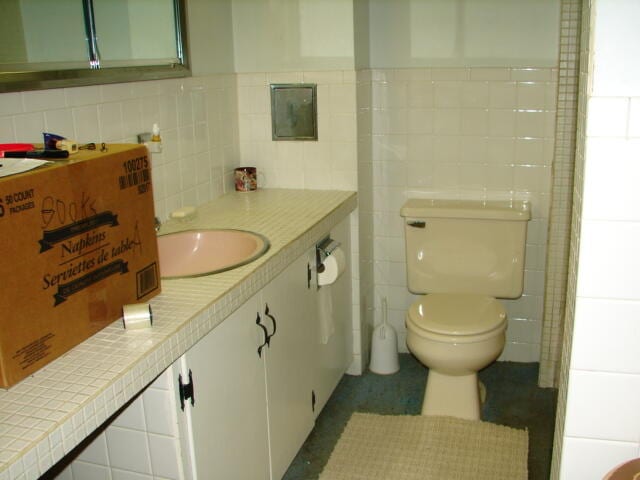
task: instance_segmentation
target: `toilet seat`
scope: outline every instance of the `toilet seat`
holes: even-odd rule
[[[461,337],[484,337],[488,334],[495,334],[496,329],[506,329],[506,313],[503,306],[494,298],[485,295],[469,294],[444,294],[434,293],[422,297],[412,304],[407,315],[407,327],[419,335],[442,339],[448,336],[455,336],[459,341]]]

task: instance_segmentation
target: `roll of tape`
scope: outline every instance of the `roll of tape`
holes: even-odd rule
[[[125,329],[138,329],[151,327],[153,323],[153,318],[151,306],[147,303],[141,303],[139,304],[129,304],[123,306],[123,324]]]

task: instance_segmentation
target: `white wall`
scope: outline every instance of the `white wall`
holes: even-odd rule
[[[352,69],[354,65],[353,44],[353,0],[324,0],[320,2],[316,0],[243,0],[233,2],[233,30],[236,72],[279,72],[309,70],[335,70]]]
[[[447,1],[419,0],[400,2],[369,0],[369,10],[356,2],[356,31],[368,32],[370,42],[368,51],[361,44],[363,35],[357,36],[356,51],[368,53],[372,69],[367,71],[368,79],[358,83],[359,173],[366,176],[369,183],[359,181],[360,195],[372,197],[372,222],[374,297],[366,306],[375,309],[375,323],[381,320],[381,297],[388,297],[389,318],[398,332],[399,350],[406,351],[404,318],[407,307],[416,297],[407,291],[403,231],[399,208],[408,196],[426,194],[449,198],[523,198],[532,201],[533,217],[528,230],[524,295],[519,300],[505,300],[509,316],[508,341],[501,360],[538,361],[540,356],[547,224],[554,139],[557,79],[558,49],[559,27],[559,0],[532,1],[466,0]]]
[[[175,406],[175,385],[169,368],[112,420],[108,428],[101,431],[77,456],[74,461],[61,471],[55,478],[59,480],[118,479],[154,480],[160,478],[170,480],[180,480],[186,478],[182,468],[177,413]]]
[[[528,226],[524,294],[519,300],[503,300],[509,315],[506,346],[501,359],[517,361],[539,361],[539,354],[544,286],[545,255],[557,85],[557,71],[549,68],[415,68],[411,69],[376,69],[371,71],[371,156],[373,204],[375,303],[377,321],[381,320],[379,308],[381,297],[388,297],[389,319],[399,334],[399,348],[406,352],[404,319],[408,305],[418,297],[409,293],[406,282],[403,222],[398,211],[407,197],[427,195],[443,198],[509,199],[529,199],[532,205],[532,218]]]
[[[353,5],[354,53],[354,62],[356,70],[362,70],[370,67],[370,13],[370,5],[369,0],[354,0]]]
[[[403,233],[398,209],[408,194],[417,190],[444,196],[528,198],[534,206],[528,234],[525,292],[520,300],[506,302],[510,318],[508,342],[502,360],[539,361],[544,282],[544,266],[558,71],[547,66],[558,62],[559,0],[532,1],[518,0],[517,8],[500,0],[482,0],[480,11],[478,2],[418,0],[403,2],[376,0],[352,2],[352,19],[347,12],[350,2],[341,0],[315,9],[305,29],[300,19],[309,2],[270,2],[256,0],[233,3],[235,62],[238,74],[240,161],[257,166],[264,174],[263,185],[273,187],[358,189],[367,213],[361,212],[362,235],[373,244],[370,256],[366,244],[360,244],[360,289],[356,301],[361,312],[363,334],[355,349],[366,362],[368,338],[366,328],[380,317],[380,299],[389,298],[390,318],[399,333],[399,349],[406,352],[404,314],[414,297],[406,290]],[[318,81],[319,142],[271,142],[268,83]],[[434,42],[442,25],[446,31],[473,33],[458,49],[445,48],[447,42]],[[369,64],[398,67],[370,69],[355,86],[352,70],[333,70],[342,65],[341,58],[366,68]],[[310,50],[299,37],[306,29],[317,32],[319,55],[304,56]],[[343,52],[344,58],[319,53]],[[350,18],[351,27],[344,27],[343,18]],[[479,64],[500,68],[475,67]],[[439,65],[457,65],[448,69]]]
[[[160,124],[164,151],[152,156],[155,207],[157,216],[167,218],[169,212],[178,207],[203,203],[223,194],[225,185],[230,186],[230,173],[237,164],[236,141],[236,125],[227,119],[236,115],[234,78],[230,74],[186,79],[143,82],[0,94],[0,137],[5,142],[42,142],[42,132],[53,132],[83,143],[137,143],[136,134],[150,131],[154,122]]]
[[[573,323],[573,340],[564,351],[570,361],[561,384],[560,398],[566,397],[566,406],[559,402],[560,438],[556,438],[557,448],[562,447],[559,474],[560,479],[598,479],[619,463],[640,456],[640,359],[638,355],[640,340],[640,284],[636,278],[640,267],[640,218],[637,207],[640,203],[638,185],[640,181],[640,69],[638,61],[640,34],[636,27],[640,19],[640,5],[634,0],[591,0],[591,14],[582,23],[587,32],[591,21],[591,48],[582,57],[590,62],[581,89],[586,124],[582,124],[582,141],[577,150],[584,152],[584,165],[577,165],[576,197],[582,200],[582,208],[574,222],[574,234],[580,238],[574,245],[574,261],[571,266],[574,282],[575,314],[567,320]]]
[[[5,0],[3,3],[3,14],[0,20],[0,64],[13,63],[21,63],[27,61],[27,55],[25,43],[21,9],[20,8],[20,0]]]
[[[217,73],[234,73],[234,50],[232,12],[232,0],[188,0],[187,5],[187,13],[189,41],[188,49],[190,65],[193,75],[198,76]]]
[[[442,67],[447,66],[514,67],[553,67],[557,65],[559,10],[559,0],[408,0],[402,1],[370,0],[370,32],[370,68]]]
[[[313,71],[278,73],[266,72],[237,75],[240,153],[241,163],[256,166],[263,175],[260,182],[264,187],[357,190],[356,167],[356,113],[355,97],[356,91],[355,74],[353,70],[339,71]],[[317,87],[318,141],[272,141],[271,135],[270,87],[271,83],[315,83]]]

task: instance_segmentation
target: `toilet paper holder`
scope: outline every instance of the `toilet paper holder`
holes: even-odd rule
[[[316,267],[317,273],[321,273],[325,270],[324,263],[325,259],[337,248],[341,246],[340,242],[333,240],[328,236],[316,244]]]

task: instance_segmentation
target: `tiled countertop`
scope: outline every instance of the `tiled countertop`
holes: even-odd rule
[[[201,338],[305,251],[356,207],[356,193],[343,191],[277,190],[242,193],[233,192],[199,208],[196,219],[186,222],[171,221],[162,226],[161,233],[194,228],[236,228],[256,231],[266,236],[271,242],[271,248],[264,256],[249,264],[230,271],[210,276],[162,281],[162,294],[151,300],[154,316],[154,325],[152,329],[124,330],[121,322],[117,321],[9,390],[0,390],[0,480],[15,479],[36,479],[62,458]]]

